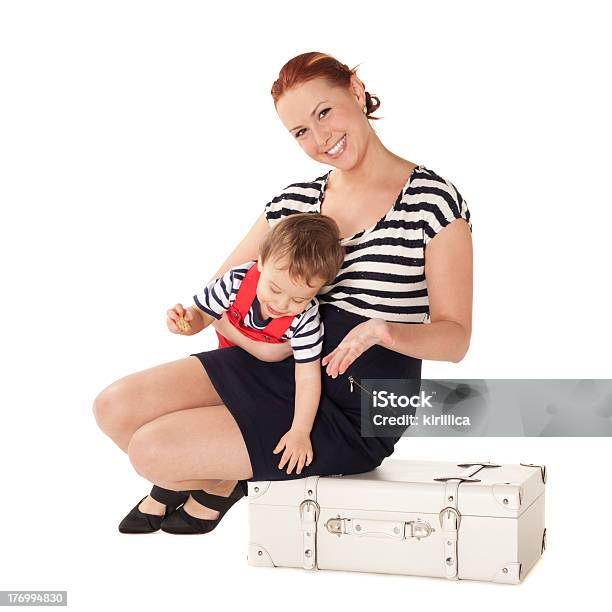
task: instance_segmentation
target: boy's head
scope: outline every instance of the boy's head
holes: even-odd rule
[[[344,249],[341,245],[338,226],[330,217],[314,213],[299,213],[288,216],[273,227],[259,247],[258,268],[260,275],[257,291],[257,295],[264,317],[294,316],[302,312],[322,287],[333,282],[344,260]]]

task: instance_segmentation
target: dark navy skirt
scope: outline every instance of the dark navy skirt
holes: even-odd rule
[[[322,367],[322,390],[320,402],[311,433],[313,460],[311,464],[302,468],[301,474],[286,474],[287,462],[282,470],[278,468],[282,453],[273,454],[273,450],[283,435],[290,429],[293,418],[295,391],[294,369],[295,363],[292,356],[280,362],[262,362],[237,346],[190,354],[200,360],[215,389],[238,424],[248,450],[253,473],[252,481],[265,480],[286,480],[316,475],[350,474],[367,472],[379,466],[393,451],[398,438],[361,437],[361,414],[360,389],[355,385],[352,392],[348,375],[359,381],[365,378],[421,378],[421,360],[374,345],[348,367],[346,372],[333,380]],[[324,303],[319,309],[324,325],[324,337],[322,357],[331,352],[353,327],[367,320],[363,317]],[[246,489],[246,480],[241,483]]]

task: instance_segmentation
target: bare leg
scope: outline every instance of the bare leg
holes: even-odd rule
[[[162,487],[171,489],[188,484],[188,488],[203,488],[210,493],[227,496],[234,487],[237,479],[250,479],[253,474],[247,449],[237,423],[223,404],[216,406],[202,407],[165,414],[137,430],[132,437],[128,450],[129,459],[139,474]],[[187,512],[199,518],[217,518],[218,511],[205,508],[190,497],[184,508]],[[210,486],[201,486],[204,479],[210,482]]]
[[[197,407],[220,405],[221,401],[200,361],[195,357],[191,356],[131,374],[114,382],[99,393],[95,400],[93,409],[96,420],[100,428],[126,453],[134,432],[147,423],[165,414]],[[139,505],[140,511],[152,514],[163,515],[166,507],[149,496]],[[207,486],[213,487],[218,484],[218,479],[208,480],[199,487],[211,492]],[[236,486],[234,481],[226,485]],[[165,488],[161,483],[155,483]]]
[[[94,402],[93,411],[99,427],[125,452],[135,431],[147,423],[165,414],[198,407],[218,405],[222,403],[199,359],[190,356],[131,374],[114,382],[100,392]]]

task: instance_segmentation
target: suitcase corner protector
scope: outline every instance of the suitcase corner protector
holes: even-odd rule
[[[511,562],[503,565],[496,574],[492,580],[493,582],[511,584],[519,584],[521,581],[521,562]]]
[[[275,567],[271,557],[267,550],[262,546],[256,543],[250,542],[248,548],[247,560],[249,565],[271,567]]]

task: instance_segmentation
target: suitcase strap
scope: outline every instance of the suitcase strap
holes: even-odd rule
[[[445,487],[445,500],[448,505],[440,511],[439,518],[442,534],[444,550],[444,560],[445,574],[448,579],[458,580],[458,561],[457,557],[458,547],[458,532],[461,520],[461,516],[457,508],[458,492],[459,485],[465,480],[462,477],[457,479],[447,479]]]
[[[389,521],[368,519],[348,518],[344,518],[339,517],[327,519],[325,526],[328,531],[339,536],[343,534],[361,537],[380,537],[391,538],[400,540],[414,538],[418,540],[427,537],[435,531],[428,522],[416,521]]]
[[[454,507],[447,507],[440,512],[440,522],[442,529],[442,535],[444,542],[444,564],[446,577],[450,579],[457,578],[457,552],[458,530],[461,518],[459,512]]]
[[[457,506],[459,485],[463,482],[480,482],[480,480],[472,477],[483,469],[501,467],[497,464],[487,462],[465,463],[457,466],[465,469],[456,475],[434,478],[435,482],[445,482],[445,499],[446,507],[439,512],[439,519],[442,532],[444,551],[444,562],[445,576],[452,580],[458,580],[458,532],[461,520],[461,516]]]
[[[300,526],[302,534],[302,564],[304,569],[317,569],[316,562],[317,549],[316,548],[317,522],[319,515],[319,506],[316,500],[317,486],[318,480],[320,476],[311,476],[304,479],[304,499],[300,505],[299,510]]]

